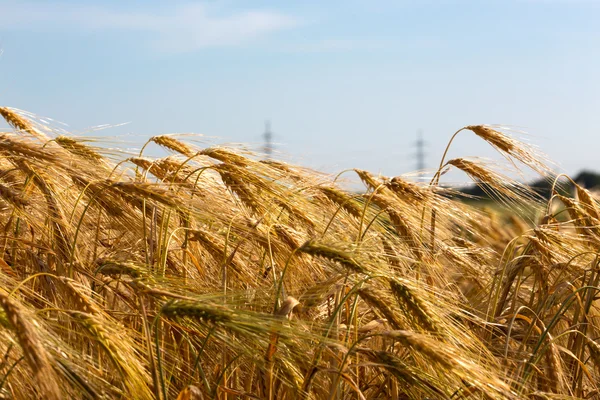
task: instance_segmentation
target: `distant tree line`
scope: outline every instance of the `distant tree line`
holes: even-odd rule
[[[586,171],[584,170],[572,179],[578,184],[588,189],[600,189],[600,174],[590,171]],[[548,179],[539,179],[528,184],[532,189],[545,198],[549,198],[554,178]],[[474,185],[460,189],[460,191],[466,195],[474,196],[482,198],[489,198],[488,194],[478,185]],[[555,188],[562,194],[572,193],[573,189],[574,189],[572,183],[566,179],[561,179],[560,184]]]

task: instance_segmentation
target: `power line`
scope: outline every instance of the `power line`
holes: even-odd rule
[[[263,149],[266,159],[270,159],[272,155],[273,147],[272,141],[273,135],[271,131],[271,124],[269,120],[265,121],[265,131],[263,134],[264,142],[265,140]]]
[[[424,171],[426,167],[425,154],[425,147],[426,143],[423,138],[423,132],[420,128],[417,132],[417,141],[413,143],[416,148],[416,156],[415,154],[416,162],[416,169],[418,172],[419,180],[422,180],[423,171]]]

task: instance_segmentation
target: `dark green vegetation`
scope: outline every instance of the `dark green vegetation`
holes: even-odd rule
[[[600,174],[589,171],[582,171],[573,178],[573,181],[562,182],[559,188],[554,189],[564,195],[568,195],[576,190],[575,183],[585,188],[592,190],[600,189]],[[554,192],[553,189],[554,179],[539,179],[527,184],[534,192],[546,199],[550,199]],[[478,185],[474,185],[460,189],[460,192],[470,196],[476,196],[477,198],[486,200],[489,199],[488,193]]]

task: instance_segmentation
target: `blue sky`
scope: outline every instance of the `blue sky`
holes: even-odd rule
[[[527,138],[559,164],[561,170],[573,174],[584,168],[600,170],[599,154],[600,138],[600,0],[438,0],[252,1],[218,0],[189,2],[117,1],[0,1],[0,103],[57,119],[81,134],[94,125],[130,122],[125,126],[104,130],[101,135],[118,136],[133,147],[151,135],[174,132],[195,132],[217,137],[219,142],[260,144],[265,119],[271,119],[278,150],[296,162],[333,172],[353,166],[394,176],[415,169],[412,144],[421,128],[428,143],[427,167],[434,167],[452,133],[461,126],[480,123],[510,125],[529,132]],[[495,156],[487,146],[468,133],[457,141],[451,156]]]

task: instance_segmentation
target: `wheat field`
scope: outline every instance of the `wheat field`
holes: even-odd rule
[[[401,177],[386,177],[356,169],[334,176],[224,147],[201,148],[174,135],[153,136],[137,155],[98,145],[48,127],[27,112],[0,107],[0,114],[14,128],[0,135],[0,399],[331,399],[530,399],[600,398],[600,329],[597,293],[600,289],[600,208],[592,193],[575,184],[572,197],[557,189],[570,178],[553,176],[544,155],[500,129],[481,125],[465,127],[449,138],[448,148],[457,134],[486,142],[502,155],[506,166],[532,171],[557,183],[551,199],[544,199],[503,172],[506,167],[467,157],[442,160],[430,184],[417,184]],[[445,171],[462,171],[500,204],[498,208],[477,207],[477,202],[465,202],[443,183]],[[350,191],[338,183],[347,174],[363,181],[363,191]],[[155,145],[170,155],[152,158],[145,154]]]

